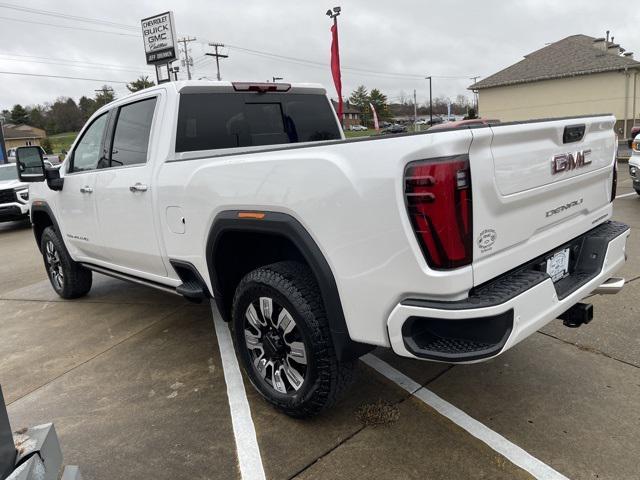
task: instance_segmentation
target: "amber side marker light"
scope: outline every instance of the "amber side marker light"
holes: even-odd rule
[[[249,219],[264,219],[265,215],[265,213],[259,212],[239,212],[238,214],[238,218]]]

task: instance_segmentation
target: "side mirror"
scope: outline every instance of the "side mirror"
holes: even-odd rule
[[[45,180],[45,171],[44,160],[40,148],[35,146],[30,146],[26,147],[20,147],[16,149],[16,163],[19,179],[23,182],[41,182]]]

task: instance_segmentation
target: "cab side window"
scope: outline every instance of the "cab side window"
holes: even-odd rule
[[[110,159],[110,164],[112,167],[123,166],[127,166],[146,163],[147,159],[148,147],[151,128],[156,102],[156,97],[123,106],[119,110],[113,138]]]
[[[96,119],[85,132],[76,147],[73,153],[72,166],[71,171],[76,172],[96,170],[101,154],[101,147],[103,136],[107,122],[108,114],[106,113]]]

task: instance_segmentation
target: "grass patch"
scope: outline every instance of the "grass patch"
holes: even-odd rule
[[[373,129],[369,129],[365,131],[352,131],[348,130],[344,132],[346,138],[350,138],[363,137],[377,135],[377,132]]]
[[[63,149],[68,152],[71,145],[77,136],[78,132],[67,132],[54,135],[51,135],[48,137],[51,142],[53,153],[61,154]]]

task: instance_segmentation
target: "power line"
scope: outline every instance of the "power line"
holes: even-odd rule
[[[28,63],[33,63],[53,65],[59,65],[71,67],[75,68],[90,69],[95,69],[104,70],[106,69],[115,71],[128,72],[143,74],[150,74],[154,72],[149,71],[144,71],[141,69],[135,69],[112,67],[107,66],[91,65],[85,65],[69,63],[64,61],[53,61],[37,60],[14,58],[4,58],[5,61],[12,61]],[[5,57],[4,55],[0,55],[0,57]]]
[[[40,77],[53,78],[66,79],[88,81],[94,81],[111,83],[128,84],[129,82],[125,81],[88,78],[75,77],[55,75],[40,74],[20,72],[14,72],[0,71],[0,74],[22,76],[27,76]]]
[[[116,35],[121,36],[135,37],[140,38],[142,35],[131,34],[122,32],[118,32],[103,30],[97,30],[93,29],[67,25],[55,24],[48,23],[31,20],[19,19],[7,17],[0,16],[0,19],[33,24],[42,25],[50,27],[62,28],[66,29],[87,31],[95,33],[103,33]]]
[[[138,30],[139,27],[106,20],[79,16],[39,9],[1,2],[0,3],[0,8],[4,8],[42,15],[51,16],[65,19],[98,24],[132,30]]]
[[[100,62],[91,62],[83,60],[64,59],[59,57],[39,56],[34,55],[20,54],[7,53],[5,54],[0,54],[0,57],[7,57],[30,58],[48,60],[65,62],[69,62],[78,63],[86,65],[93,65],[103,67],[123,68],[133,69],[133,70],[141,68],[138,66],[125,65],[117,64],[112,64]]]

